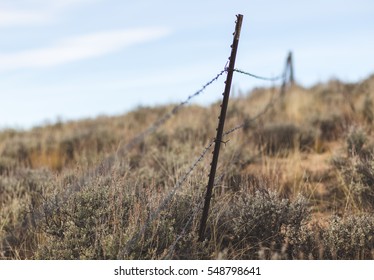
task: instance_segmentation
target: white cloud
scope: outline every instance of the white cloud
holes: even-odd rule
[[[4,2],[0,3],[0,28],[18,26],[23,26],[48,23],[56,19],[58,14],[66,10],[71,9],[80,5],[87,4],[91,4],[102,0],[33,0],[9,1],[5,0]]]
[[[34,5],[38,5],[42,7],[48,7],[51,9],[57,9],[74,7],[75,6],[85,4],[92,4],[103,0],[23,0],[30,3]]]
[[[21,26],[23,26],[29,24],[38,24],[51,21],[52,17],[49,13],[47,13],[39,11],[31,11],[11,9],[1,9],[0,12],[0,27]]]
[[[14,53],[0,53],[0,71],[5,71],[32,68],[42,68],[55,66],[85,59],[97,57],[120,50],[131,45],[142,43],[160,38],[168,35],[171,31],[165,28],[138,28],[140,29],[122,30],[111,31],[105,32],[101,32],[64,39],[50,47],[41,48],[32,50],[28,50]]]

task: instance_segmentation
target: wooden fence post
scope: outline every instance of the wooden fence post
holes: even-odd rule
[[[218,161],[219,156],[220,146],[222,142],[222,137],[224,128],[224,124],[227,110],[230,92],[232,81],[233,74],[235,66],[235,62],[237,51],[240,35],[243,16],[239,14],[237,17],[235,30],[234,35],[233,43],[231,46],[231,54],[229,60],[229,66],[227,69],[227,75],[225,89],[223,95],[223,101],[221,105],[221,112],[219,117],[219,121],[215,140],[215,144],[209,177],[202,216],[199,232],[199,241],[204,241],[204,237],[209,211],[210,204],[214,182]]]

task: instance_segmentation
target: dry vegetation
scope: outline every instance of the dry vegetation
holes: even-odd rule
[[[0,133],[0,259],[243,259],[374,259],[374,106],[374,76],[358,84],[345,84],[336,80],[307,89],[295,85],[265,113],[254,121],[250,120],[264,109],[272,96],[278,92],[277,88],[257,89],[247,96],[236,97],[230,101],[226,130],[246,121],[244,128],[226,136],[227,143],[222,147],[217,178],[205,242],[196,241],[201,211],[196,211],[203,200],[210,160],[209,152],[172,198],[169,204],[154,215],[159,206],[201,153],[214,136],[219,108],[217,103],[208,108],[190,105],[125,155],[114,157],[117,150],[173,107],[140,108],[121,117],[103,117],[93,120],[57,124],[25,131],[6,130]],[[107,157],[115,160],[113,167],[101,163]]]

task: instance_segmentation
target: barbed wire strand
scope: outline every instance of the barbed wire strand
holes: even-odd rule
[[[149,127],[144,131],[137,136],[133,138],[130,142],[121,149],[117,149],[117,155],[119,156],[144,140],[144,138],[155,131],[168,120],[173,116],[178,113],[181,108],[187,104],[195,97],[201,94],[205,89],[216,81],[218,80],[218,78],[226,72],[226,69],[220,72],[212,79],[208,82],[202,86],[202,88],[197,91],[193,94],[187,97],[187,99],[183,101],[173,108],[172,110],[156,121]]]
[[[283,74],[273,77],[267,77],[261,76],[254,74],[238,69],[234,68],[233,71],[236,72],[249,76],[253,78],[260,79],[258,80],[272,81],[274,82],[282,79],[284,76]]]
[[[247,126],[251,123],[255,121],[268,112],[276,103],[283,96],[286,89],[286,76],[287,70],[285,70],[283,75],[283,81],[281,86],[280,91],[278,95],[272,94],[270,101],[266,104],[266,105],[259,113],[249,120],[248,120],[237,126],[227,131],[222,136],[226,136],[234,132]]]

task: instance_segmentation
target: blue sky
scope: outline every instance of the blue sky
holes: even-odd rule
[[[229,55],[236,14],[241,13],[244,17],[237,59],[237,68],[267,76],[277,75],[281,72],[287,52],[293,50],[295,62],[295,73],[297,81],[306,86],[333,78],[351,81],[363,79],[374,72],[374,0],[329,0],[299,1],[295,0],[211,1],[192,0],[188,1],[156,0],[129,1],[123,0],[0,0],[0,128],[10,127],[27,128],[60,118],[64,120],[92,117],[102,114],[110,115],[123,113],[139,105],[151,105],[182,101],[223,69]],[[195,101],[205,104],[220,98],[224,85],[224,76]],[[264,83],[234,73],[234,92],[240,91],[245,92]]]

